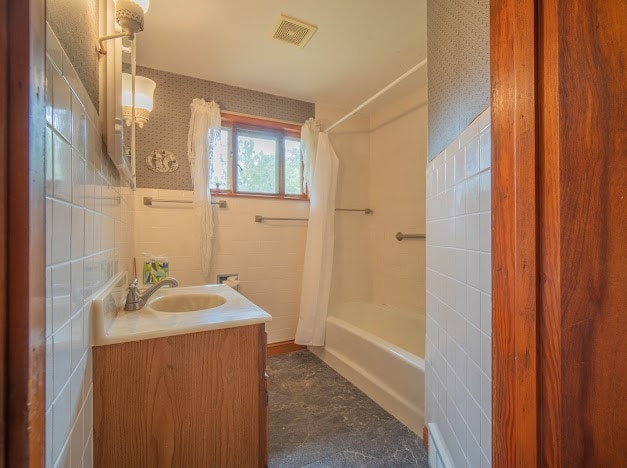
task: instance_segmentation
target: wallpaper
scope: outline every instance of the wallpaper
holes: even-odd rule
[[[489,0],[428,0],[427,33],[429,66],[428,71],[429,93],[429,144],[428,155],[430,160],[444,150],[490,103]]]
[[[98,25],[99,19],[99,0],[46,0],[47,20],[50,26],[75,69],[91,100],[97,110],[99,105],[99,73],[98,56],[95,48],[98,41],[99,33]]]
[[[203,98],[217,101],[222,110],[294,122],[304,122],[307,118],[315,116],[315,104],[236,87],[228,85],[138,66],[136,74],[153,79],[157,83],[154,95],[154,108],[150,115],[150,119],[142,129],[137,128],[136,139],[137,174],[137,186],[143,188],[155,188],[181,190],[192,190],[190,170],[187,160],[187,139],[190,115],[190,104],[194,98]],[[150,170],[146,163],[146,158],[156,150],[172,152],[178,160],[179,168],[174,173],[160,173]]]

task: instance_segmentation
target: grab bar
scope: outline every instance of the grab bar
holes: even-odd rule
[[[308,218],[295,218],[273,217],[264,217],[256,214],[255,218],[255,222],[261,223],[263,221],[275,220],[288,221],[308,221]]]
[[[273,217],[266,217],[259,215],[255,215],[255,222],[260,223],[264,221],[308,221],[308,218],[295,218]],[[358,209],[356,208],[336,208],[335,212],[336,211],[361,212],[367,215],[375,213],[369,208]]]
[[[375,213],[369,208],[336,208],[335,212],[336,211],[356,212],[362,212],[367,215]]]
[[[155,203],[176,203],[187,204],[191,204],[194,202],[191,200],[186,200],[164,199],[155,199],[151,197],[143,197],[143,204],[146,206],[151,206]],[[220,201],[211,202],[212,205],[217,205],[221,208],[227,208],[227,200],[218,200]]]
[[[426,239],[426,235],[424,234],[406,234],[399,231],[400,232],[397,232],[395,237],[398,241],[402,241],[404,239]]]

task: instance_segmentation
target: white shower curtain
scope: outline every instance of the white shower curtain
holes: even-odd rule
[[[191,104],[191,116],[188,137],[188,158],[190,165],[192,182],[194,189],[194,209],[199,226],[199,244],[201,268],[205,276],[209,276],[211,261],[213,233],[213,222],[210,187],[208,183],[212,172],[212,164],[214,151],[220,139],[221,131],[221,119],[219,105],[213,101],[207,102],[203,99],[194,99]]]
[[[305,345],[320,346],[324,344],[325,334],[325,323],[330,292],[333,258],[335,201],[339,161],[331,145],[328,133],[319,133],[310,189],[310,207],[301,295],[299,319],[296,332],[295,343]]]

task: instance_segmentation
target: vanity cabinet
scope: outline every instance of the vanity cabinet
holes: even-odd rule
[[[263,324],[251,325],[93,347],[94,431],[94,466],[99,467],[262,467],[267,466],[267,410],[266,335]]]

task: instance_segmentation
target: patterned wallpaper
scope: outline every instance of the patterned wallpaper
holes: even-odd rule
[[[154,108],[150,115],[150,119],[143,129],[138,128],[136,137],[137,171],[137,186],[141,188],[154,188],[184,190],[192,190],[189,164],[187,160],[187,139],[190,115],[190,104],[194,98],[203,98],[217,101],[222,110],[294,122],[304,122],[307,118],[315,116],[315,104],[236,87],[228,85],[138,66],[137,74],[154,80],[157,84],[154,96]],[[178,158],[179,169],[171,173],[159,173],[151,171],[144,160],[155,150],[169,150]]]
[[[99,102],[99,82],[98,56],[95,50],[99,35],[99,0],[46,0],[47,14],[47,20],[75,69],[93,104],[98,110]]]
[[[490,100],[489,8],[489,0],[428,0],[427,8],[428,12],[427,34],[429,65],[428,69],[429,95],[429,144],[428,155],[430,161],[444,149],[484,110],[488,107]]]

